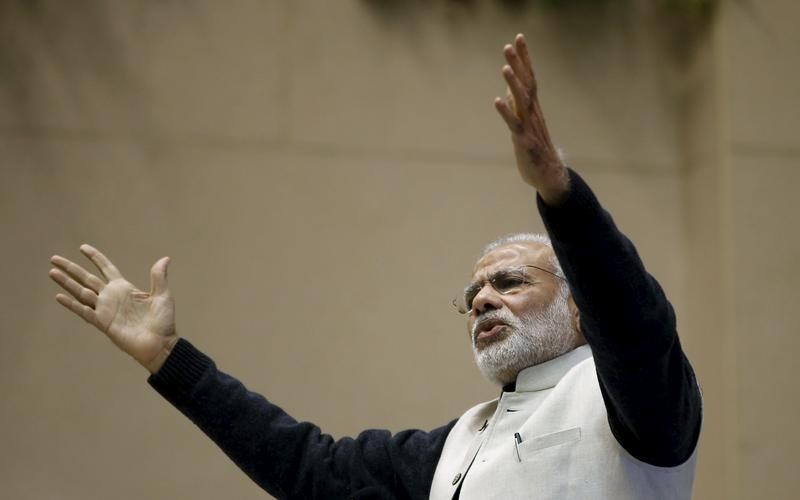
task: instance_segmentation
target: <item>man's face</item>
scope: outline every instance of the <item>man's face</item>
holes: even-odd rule
[[[549,246],[532,242],[507,244],[492,251],[480,259],[476,264],[472,281],[479,289],[474,296],[468,320],[468,329],[479,368],[490,379],[502,385],[514,381],[520,370],[558,356],[581,344],[581,338],[577,331],[574,303],[563,291],[561,280],[545,271],[535,268],[523,266],[533,265],[551,272],[556,272],[551,263],[553,252]],[[504,277],[507,272],[518,273],[522,272],[529,282],[513,293],[502,294],[493,288],[489,281],[493,277]]]

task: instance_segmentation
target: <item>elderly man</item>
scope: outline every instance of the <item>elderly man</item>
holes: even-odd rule
[[[489,244],[479,259],[459,309],[468,316],[468,326],[476,361],[485,376],[504,388],[500,398],[474,407],[455,421],[429,432],[412,430],[394,434],[376,429],[335,441],[311,423],[299,423],[269,401],[218,370],[212,360],[176,334],[173,302],[167,284],[167,257],[158,261],[151,270],[152,290],[146,294],[130,284],[101,252],[86,244],[80,250],[101,270],[104,280],[62,257],[53,256],[50,276],[70,294],[57,294],[57,301],[99,329],[152,373],[148,382],[216,442],[254,481],[279,498],[644,499],[690,499],[701,419],[699,391],[692,370],[680,347],[673,311],[656,281],[645,271],[632,244],[620,233],[582,179],[564,165],[550,139],[537,98],[536,83],[523,36],[504,48],[507,63],[502,72],[511,92],[494,104],[510,130],[521,178],[536,189],[538,206],[551,240],[541,235],[517,234]]]

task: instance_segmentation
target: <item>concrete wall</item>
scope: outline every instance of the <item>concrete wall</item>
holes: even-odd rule
[[[798,38],[788,21],[797,8],[787,0],[752,9],[728,8],[691,52],[676,48],[662,13],[640,1],[623,8],[508,10],[486,0],[466,5],[441,1],[392,7],[393,2],[297,0],[290,2],[41,2],[5,1],[0,4],[0,221],[4,229],[0,385],[5,400],[0,410],[0,495],[4,498],[262,498],[262,494],[216,447],[144,383],[144,371],[53,301],[56,288],[46,277],[49,256],[56,252],[78,259],[77,245],[90,241],[108,254],[129,279],[146,289],[148,267],[163,254],[172,256],[170,279],[177,302],[179,332],[214,357],[218,364],[301,419],[313,421],[337,437],[369,428],[433,428],[497,393],[474,369],[462,319],[448,303],[467,278],[480,245],[507,231],[542,230],[531,191],[518,180],[505,128],[491,106],[493,96],[503,94],[501,46],[518,31],[528,33],[552,134],[631,238],[676,305],[683,341],[704,386],[707,412],[696,498],[751,498],[760,490],[782,499],[797,487],[790,460],[798,434],[789,429],[799,401],[791,390],[790,358],[796,329],[789,321],[798,240],[790,230],[795,182],[798,75],[787,62]]]

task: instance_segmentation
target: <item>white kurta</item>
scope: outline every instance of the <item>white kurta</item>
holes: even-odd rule
[[[626,452],[611,433],[590,349],[584,345],[556,359],[523,370],[518,376],[515,392],[503,393],[500,398],[471,408],[459,420],[449,434],[435,472],[430,496],[431,500],[450,500],[459,486],[461,500],[514,499],[620,499],[677,500],[690,498],[696,462],[696,450],[686,462],[676,467],[658,467],[641,462]]]

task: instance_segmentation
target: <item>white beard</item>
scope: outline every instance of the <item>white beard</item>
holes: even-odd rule
[[[559,293],[543,311],[534,312],[518,317],[505,310],[495,310],[482,315],[481,319],[497,319],[509,325],[504,338],[495,341],[479,349],[476,345],[476,322],[471,333],[473,351],[477,365],[484,376],[490,381],[502,386],[515,381],[520,371],[528,367],[548,361],[568,352],[575,347],[575,334],[565,293]]]

